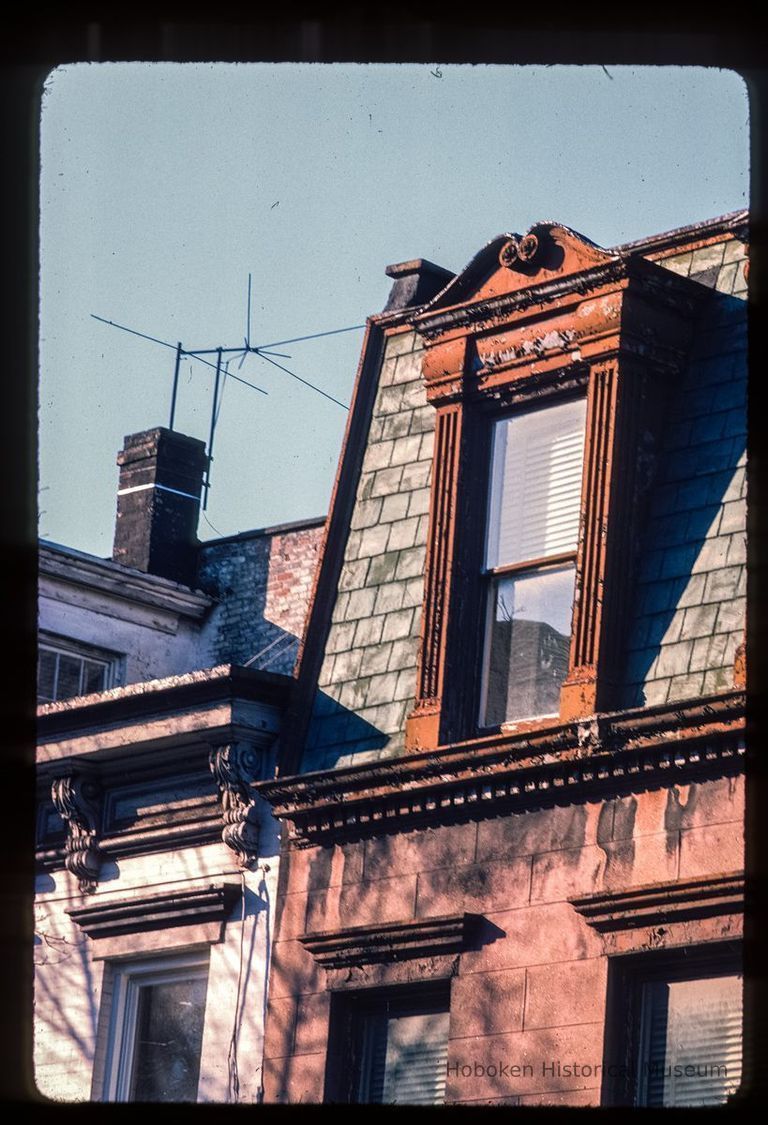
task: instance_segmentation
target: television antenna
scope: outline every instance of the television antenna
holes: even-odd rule
[[[185,348],[181,340],[175,344],[149,335],[95,314],[90,314],[93,319],[173,350],[175,355],[170,407],[169,430],[174,430],[182,358],[187,357],[214,370],[208,439],[206,452],[207,462],[203,484],[203,512],[207,509],[215,435],[227,378],[265,395],[267,391],[230,370],[230,364],[239,356],[238,373],[249,354],[256,355],[345,410],[350,409],[346,404],[276,361],[275,357],[290,359],[290,355],[272,350],[277,347],[360,329],[364,324],[302,336],[261,345],[251,344],[251,306],[252,276],[249,272],[247,292],[246,329],[242,345],[234,347]]]

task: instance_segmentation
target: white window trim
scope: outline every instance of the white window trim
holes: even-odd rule
[[[160,984],[195,978],[209,978],[209,955],[208,950],[135,961],[113,963],[114,978],[103,1090],[103,1101],[129,1102],[132,1079],[139,994],[142,986]]]

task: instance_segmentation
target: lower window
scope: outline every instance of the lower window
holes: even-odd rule
[[[332,1085],[334,1095],[332,1100],[367,1104],[442,1105],[445,1094],[449,1020],[448,988],[430,994],[412,995],[397,992],[337,997],[336,1013],[332,1025],[332,1053],[335,1057],[336,1080]]]
[[[128,963],[114,967],[114,985],[105,1095],[107,1101],[168,1102],[195,1102],[197,1098],[208,976],[208,957],[196,953],[181,956]]]
[[[571,563],[538,571],[516,573],[493,579],[489,597],[481,722],[482,726],[496,726],[508,720],[558,714],[560,691],[568,670],[575,569]]]
[[[686,957],[629,959],[617,969],[613,983],[613,1028],[619,1019],[627,1031],[623,1057],[616,1053],[605,1070],[612,1076],[614,1091],[623,1089],[623,1096],[608,1099],[640,1106],[703,1106],[723,1104],[738,1089],[741,1079],[742,1041],[742,979],[738,957],[688,949]]]

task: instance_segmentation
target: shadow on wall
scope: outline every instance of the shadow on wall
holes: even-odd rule
[[[231,663],[291,675],[298,651],[299,638],[296,634],[276,624],[266,616],[269,602],[284,601],[287,615],[303,612],[288,583],[282,591],[272,575],[272,536],[264,535],[228,543],[204,545],[201,551],[198,585],[218,602],[210,622],[212,633],[210,642],[212,663]]]
[[[670,389],[647,517],[640,541],[633,611],[628,632],[624,684],[625,706],[640,706],[711,693],[731,687],[734,650],[744,637],[745,531],[744,489],[746,434],[746,302],[714,291],[703,310],[686,375]]]
[[[378,760],[392,737],[322,691],[317,691],[305,745],[302,772],[342,767],[353,764],[362,764]]]

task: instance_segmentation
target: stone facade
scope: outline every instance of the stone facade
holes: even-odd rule
[[[446,1103],[466,1105],[600,1105],[609,955],[621,950],[648,950],[676,940],[716,941],[739,935],[738,920],[711,919],[694,931],[683,921],[670,925],[661,937],[649,926],[627,932],[610,945],[575,912],[570,900],[582,895],[740,871],[743,865],[743,784],[733,777],[608,799],[546,808],[462,824],[377,836],[363,841],[291,852],[283,878],[272,972],[265,1063],[268,1101],[321,1101],[328,1057],[328,1019],[333,990],[386,987],[446,978],[451,983]],[[457,958],[369,966],[331,975],[319,968],[299,940],[306,932],[337,931],[373,923],[427,919],[466,911],[483,916],[487,941]],[[487,1071],[501,1062],[533,1067],[517,1077]],[[584,1075],[562,1072],[572,1062],[583,1067]]]

